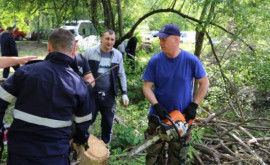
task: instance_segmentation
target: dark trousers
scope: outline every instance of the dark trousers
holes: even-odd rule
[[[4,68],[3,71],[3,78],[7,78],[9,74],[10,70],[10,67],[6,67],[8,68]],[[16,70],[21,66],[19,65],[14,65],[16,66],[12,66],[14,70]]]
[[[0,127],[0,163],[2,160],[2,154],[4,150],[4,133],[5,129],[3,125],[1,129]]]
[[[21,155],[9,153],[8,156],[7,165],[70,165],[70,162],[68,156],[60,156],[42,157],[37,157]],[[23,152],[22,150],[21,152]]]
[[[134,55],[129,53],[127,53],[127,57],[126,60],[129,65],[130,67],[131,65],[131,68],[134,72],[135,66],[135,53]]]
[[[94,91],[93,90],[91,99],[92,105],[92,119],[91,124],[93,124],[94,123],[99,111],[101,114],[101,127],[102,129],[101,134],[101,138],[104,142],[105,143],[109,143],[111,139],[113,127],[113,122],[116,110],[116,106],[115,97],[113,93],[111,92],[100,92]]]

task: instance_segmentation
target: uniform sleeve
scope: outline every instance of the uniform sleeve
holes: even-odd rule
[[[154,74],[155,76],[154,71],[155,71],[154,68],[154,63],[152,59],[150,59],[150,61],[148,63],[144,73],[142,77],[143,80],[145,81],[154,82],[155,80]]]
[[[87,91],[86,93],[87,89],[85,89],[83,94],[80,97],[80,104],[78,108],[74,113],[74,117],[73,118],[75,126],[75,132],[73,137],[74,143],[81,144],[82,144],[86,143],[89,137],[88,129],[90,125],[90,122],[92,118],[91,108],[90,101],[90,96],[88,92]],[[85,84],[84,87],[85,88],[86,88]]]
[[[15,74],[14,74],[8,78],[0,87],[0,123],[1,125],[4,118],[5,112],[8,107],[9,104],[15,103],[15,102],[17,98],[16,95],[17,97],[18,90],[16,86],[15,79]]]

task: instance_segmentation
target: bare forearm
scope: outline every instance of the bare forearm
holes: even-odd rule
[[[197,92],[196,92],[193,102],[199,105],[200,104],[202,99],[206,96],[208,89],[209,85],[209,81],[207,77],[204,78],[199,80],[199,85],[200,85]]]
[[[157,103],[158,103],[158,102],[151,88],[143,86],[143,92],[147,100],[153,105]]]
[[[19,64],[18,59],[17,57],[1,57],[0,60],[0,68],[3,68],[11,66],[18,65]]]
[[[35,56],[30,56],[26,57],[0,57],[0,68],[10,67],[11,66],[23,64],[27,63],[29,61],[38,58]]]
[[[90,74],[86,74],[83,78],[85,79],[83,80],[89,83],[91,83],[92,87],[96,86],[95,85],[95,83],[94,78],[92,73],[88,73]]]

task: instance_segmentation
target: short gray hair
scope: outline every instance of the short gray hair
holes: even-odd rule
[[[54,51],[55,50],[62,50],[70,52],[72,52],[73,49],[75,45],[75,39],[73,35],[70,31],[60,28],[58,29],[53,30],[49,36],[48,42],[50,43]]]

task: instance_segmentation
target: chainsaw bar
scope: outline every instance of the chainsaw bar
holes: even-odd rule
[[[179,141],[184,137],[190,133],[192,125],[193,120],[187,123],[186,122],[185,118],[181,112],[177,110],[175,110],[165,117],[169,120],[163,120],[161,123],[160,118],[155,115],[149,117],[149,121],[160,124],[161,125],[156,128],[156,134],[153,135],[149,137],[143,142],[139,145],[132,149],[127,155],[127,156],[131,157],[136,155],[149,147],[154,144],[159,140],[160,140],[168,142],[172,140],[173,139],[175,139]]]
[[[152,136],[148,138],[142,143],[138,146],[131,150],[128,154],[129,157],[135,156],[136,155],[149,147],[157,142],[160,138],[160,136],[158,135],[154,135],[156,136]]]

